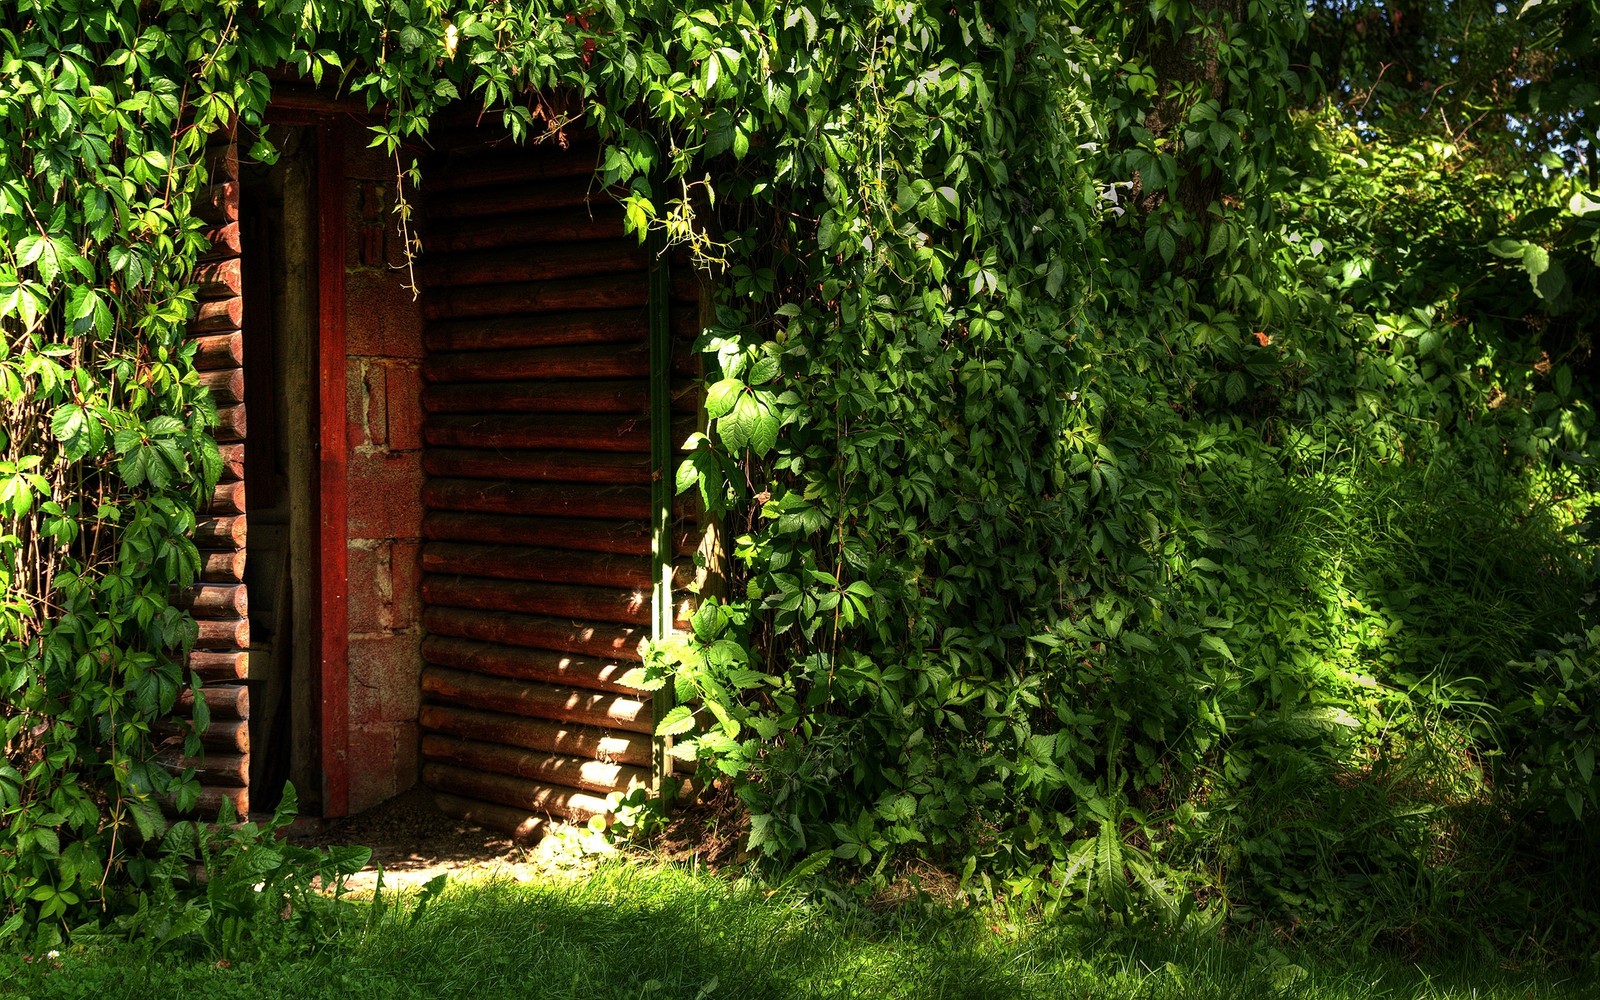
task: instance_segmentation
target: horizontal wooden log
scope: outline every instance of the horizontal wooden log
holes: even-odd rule
[[[615,623],[595,622],[446,607],[426,607],[424,611],[424,626],[430,634],[579,654],[594,657],[639,661],[638,645],[650,632],[645,628]]]
[[[237,480],[230,482],[220,482],[213,493],[212,499],[205,512],[212,516],[228,516],[244,514],[246,510],[246,491],[244,482]]]
[[[242,479],[244,471],[245,451],[242,443],[219,445],[219,451],[223,464],[221,481],[232,481]]]
[[[242,548],[247,542],[247,519],[241,515],[236,517],[217,517],[203,518],[197,522],[195,541],[200,548],[222,549],[231,548]]]
[[[240,233],[238,222],[231,222],[206,229],[203,234],[210,245],[210,249],[202,256],[201,260],[210,261],[225,259],[239,256],[241,252]]]
[[[206,753],[237,754],[249,753],[249,726],[247,720],[213,720],[209,727],[200,734],[201,744]],[[184,739],[183,727],[175,723],[162,723],[154,730],[158,738],[180,748]]]
[[[595,658],[563,653],[506,646],[472,640],[430,635],[423,640],[422,652],[424,661],[443,667],[518,680],[560,684],[565,686],[623,694],[637,694],[634,690],[620,683],[620,678],[638,664],[611,658]]]
[[[419,720],[423,730],[478,741],[523,748],[575,758],[596,760],[634,766],[649,766],[652,759],[651,739],[648,735],[569,724],[473,709],[425,704],[421,707]]]
[[[213,719],[245,720],[249,718],[249,701],[247,688],[242,684],[201,685],[200,693]],[[191,711],[194,704],[194,691],[186,687],[179,695],[178,708],[185,713]]]
[[[218,652],[205,652],[197,651],[190,654],[188,664],[189,669],[198,674],[204,682],[235,682],[247,679],[249,654],[244,651]]]
[[[651,583],[650,561],[639,556],[621,556],[599,553],[578,553],[556,549],[492,544],[471,544],[431,542],[423,545],[421,562],[424,572],[445,575],[460,575],[541,582],[649,590]]]
[[[435,790],[565,818],[572,822],[582,824],[594,816],[608,816],[608,808],[603,798],[576,790],[517,777],[480,772],[445,764],[427,763],[422,772],[424,783]]]
[[[242,821],[249,815],[249,788],[231,788],[203,785],[198,800],[195,805],[186,815],[202,819],[213,819],[218,817],[223,800],[232,802],[235,817]],[[168,813],[178,814],[173,796],[168,796],[162,799]]]
[[[649,771],[639,767],[550,754],[513,747],[436,735],[424,735],[420,749],[425,759],[474,770],[515,776],[604,795],[649,786]]]
[[[205,155],[205,163],[210,184],[231,182],[239,180],[239,163],[237,142],[228,141],[207,149]]]
[[[201,300],[217,300],[235,298],[240,295],[242,287],[242,265],[240,259],[234,258],[203,263],[195,269],[194,278],[198,286],[197,293]]]
[[[445,163],[430,176],[430,193],[489,187],[517,189],[527,185],[559,179],[580,178],[586,180],[594,175],[600,161],[599,144],[589,143],[563,148],[547,142],[539,145],[514,146],[477,152]]]
[[[195,216],[206,222],[217,225],[238,221],[239,193],[240,189],[237,181],[225,181],[221,183],[214,183],[197,195],[192,206]]]
[[[644,306],[648,298],[648,283],[643,270],[628,273],[498,285],[436,288],[426,291],[421,300],[424,317],[429,320],[505,316],[590,309],[613,310]]]
[[[182,603],[197,617],[217,618],[237,616],[244,617],[248,615],[247,588],[242,584],[202,584],[187,588],[181,595]]]
[[[241,549],[227,549],[225,550],[202,550],[200,554],[202,561],[201,580],[208,583],[225,583],[242,581],[246,564],[245,552]]]
[[[443,813],[454,818],[500,833],[515,843],[526,845],[535,843],[543,837],[550,823],[550,817],[505,806],[463,798],[441,792],[434,795],[435,806]]]
[[[540,415],[485,416],[475,415],[452,416],[440,415],[425,421],[424,438],[429,446],[501,449],[556,449],[648,453],[650,449],[648,420],[642,417],[618,416],[567,416],[557,419]]]
[[[434,479],[424,483],[423,502],[426,509],[540,516],[560,516],[648,520],[651,515],[651,498],[648,486],[636,486],[517,482],[461,479]]]
[[[249,620],[241,618],[232,620],[197,620],[198,636],[195,648],[201,650],[224,650],[249,648]]]
[[[423,363],[422,373],[425,380],[432,383],[516,382],[565,379],[648,379],[650,372],[649,345],[639,344],[569,345],[514,350],[432,354]]]
[[[643,377],[631,380],[581,381],[471,381],[427,386],[422,393],[423,408],[430,413],[618,413],[646,416],[650,413],[648,381]],[[469,355],[478,358],[494,358],[500,355]]]
[[[424,452],[424,472],[436,478],[468,478],[513,480],[529,482],[573,482],[604,484],[648,484],[652,479],[649,455],[640,454],[596,452],[449,449],[434,448]]]
[[[518,413],[608,413],[647,416],[649,412],[649,382],[643,378],[629,380],[575,381],[472,381],[430,385],[424,388],[422,398],[425,411],[438,414],[481,413],[513,414]],[[697,413],[701,402],[700,386],[695,382],[681,380],[672,386],[670,401],[673,410],[680,413]],[[486,353],[467,356],[492,361],[497,355]]]
[[[429,226],[425,248],[428,253],[451,253],[547,243],[567,243],[619,238],[626,233],[623,212],[619,205],[597,200],[576,208],[525,214],[509,217],[472,218]]]
[[[650,620],[650,593],[648,588],[626,589],[561,585],[514,580],[451,576],[426,575],[422,585],[423,602],[431,606],[465,608],[647,626]]]
[[[190,767],[195,768],[196,777],[204,788],[242,788],[248,785],[249,775],[249,754],[207,753],[200,759],[185,758],[167,765],[171,771],[178,772]]]
[[[513,544],[648,556],[652,545],[648,524],[641,522],[600,521],[588,519],[542,518],[462,512],[430,511],[424,517],[423,536],[431,540],[476,542],[491,541]],[[672,529],[673,552],[679,556],[692,556],[700,544],[701,530],[692,523],[675,523]]]
[[[422,692],[430,701],[554,722],[579,724],[648,735],[654,725],[648,702],[624,695],[489,676],[428,665],[422,672]]]
[[[617,310],[602,310],[542,315],[518,315],[492,319],[430,322],[424,329],[424,341],[431,356],[443,352],[464,352],[620,342],[645,343],[648,335],[648,316],[642,307]]]
[[[220,443],[238,442],[244,440],[247,432],[246,410],[243,404],[217,408],[218,424],[213,433],[216,440]]]
[[[235,332],[223,334],[196,337],[197,349],[194,361],[196,369],[203,372],[220,369],[237,368],[243,364],[243,339],[241,334]]]
[[[628,272],[643,272],[649,264],[649,254],[634,239],[615,239],[587,243],[546,245],[426,255],[421,258],[420,275],[424,287],[433,292],[444,288],[466,286],[481,287],[576,278],[599,275],[618,275]]]
[[[243,312],[243,299],[237,296],[227,298],[200,302],[195,317],[186,325],[189,335],[209,335],[240,329]]]
[[[596,730],[589,726],[565,725],[536,718],[525,718],[474,709],[458,709],[448,706],[422,706],[420,721],[424,731],[478,741],[572,757],[633,766],[650,766],[651,751],[650,738],[636,733]]]
[[[624,189],[602,189],[581,177],[562,182],[523,185],[510,188],[482,188],[442,194],[429,199],[427,211],[430,220],[450,220],[477,217],[497,217],[589,205],[615,204],[620,196],[626,195]]]
[[[200,378],[201,383],[208,388],[217,404],[223,406],[238,404],[244,402],[244,379],[243,368],[213,370],[201,373]]]

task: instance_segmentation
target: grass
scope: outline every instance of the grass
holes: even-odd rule
[[[914,902],[887,913],[832,903],[820,894],[773,889],[656,863],[611,862],[583,877],[530,882],[470,882],[452,885],[422,910],[398,905],[377,915],[362,902],[339,909],[339,925],[318,941],[276,942],[252,960],[193,959],[126,944],[71,948],[55,958],[0,957],[0,994],[35,998],[266,1000],[274,998],[619,998],[705,1000],[716,998],[1149,998],[1233,998],[1533,1000],[1600,997],[1600,982],[1461,966],[1427,969],[1397,961],[1282,952],[1265,944],[1179,943],[1112,935],[1079,926],[1017,924],[995,914]]]

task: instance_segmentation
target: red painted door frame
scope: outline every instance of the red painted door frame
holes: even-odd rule
[[[316,399],[318,524],[317,535],[317,620],[313,625],[313,646],[319,656],[316,699],[319,703],[317,746],[321,779],[321,815],[327,819],[347,815],[349,802],[348,707],[347,375],[345,279],[345,217],[344,112],[324,107],[314,107],[290,97],[269,106],[266,117],[270,123],[313,128],[316,141],[316,172],[313,192],[317,225],[318,394]]]

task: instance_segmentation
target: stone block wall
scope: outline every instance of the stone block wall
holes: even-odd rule
[[[349,811],[356,813],[410,788],[417,781],[421,655],[420,570],[423,472],[420,362],[423,352],[421,313],[407,285],[402,239],[394,225],[394,162],[365,147],[366,130],[349,128],[346,152],[346,277],[349,679]]]

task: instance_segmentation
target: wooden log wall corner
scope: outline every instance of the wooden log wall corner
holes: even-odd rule
[[[652,709],[648,697],[618,685],[652,626],[652,383],[650,258],[624,230],[621,209],[606,192],[593,190],[594,146],[488,148],[436,139],[436,146],[456,150],[432,166],[420,272],[424,318],[424,486],[422,776],[444,811],[522,838],[538,837],[552,818],[581,822],[606,810],[605,795],[649,784],[652,764]],[[681,442],[699,413],[688,342],[698,330],[698,289],[685,267],[656,303],[678,344],[667,377],[673,389],[672,434]],[[689,539],[672,539],[677,550],[693,552]]]
[[[249,642],[248,597],[244,580],[246,533],[244,441],[247,430],[244,403],[244,372],[241,246],[239,227],[239,167],[237,147],[231,136],[219,136],[207,154],[211,185],[198,213],[208,224],[211,247],[196,271],[199,305],[187,328],[190,338],[197,341],[196,367],[216,402],[220,423],[214,432],[224,461],[221,479],[208,507],[201,514],[196,536],[203,567],[199,582],[181,597],[197,621],[200,634],[188,666],[202,678],[201,696],[209,709],[210,725],[202,734],[202,759],[170,759],[171,768],[196,767],[202,790],[196,813],[214,816],[225,798],[231,801],[238,816],[249,814],[249,696],[245,685]],[[192,710],[192,696],[185,694],[179,711]]]

